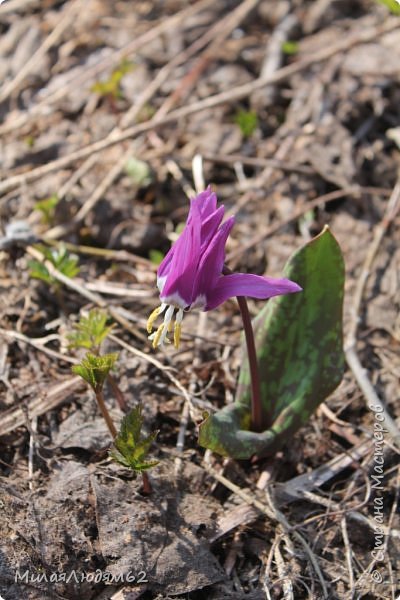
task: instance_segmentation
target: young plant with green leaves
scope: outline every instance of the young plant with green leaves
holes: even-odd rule
[[[124,76],[133,69],[133,65],[129,60],[124,60],[111,74],[105,81],[99,81],[92,85],[91,91],[97,94],[101,97],[107,97],[114,101],[118,99],[122,98],[122,93],[121,82]]]
[[[146,436],[142,436],[142,429],[144,420],[142,413],[142,406],[139,405],[134,408],[122,420],[120,431],[114,440],[115,449],[110,451],[110,456],[119,463],[135,472],[140,472],[142,475],[144,493],[151,493],[151,487],[146,471],[151,468],[157,465],[158,461],[146,459],[150,449],[158,434],[158,431],[153,432]]]
[[[160,264],[157,274],[161,305],[152,312],[148,320],[148,331],[154,348],[168,342],[168,335],[172,330],[175,348],[179,346],[182,320],[185,312],[193,309],[208,311],[217,307],[229,298],[236,296],[240,307],[245,335],[243,360],[235,403],[207,417],[200,426],[199,441],[201,445],[221,454],[242,459],[273,453],[292,436],[295,431],[307,421],[313,411],[338,385],[342,377],[344,361],[342,346],[342,309],[344,282],[344,267],[340,248],[328,228],[295,253],[285,268],[285,279],[276,279],[249,274],[233,273],[224,266],[226,241],[234,223],[233,216],[221,225],[224,212],[223,206],[218,208],[216,197],[209,188],[192,200],[185,229]],[[245,296],[261,299],[273,298],[262,309],[254,321],[255,338]],[[162,314],[163,322],[152,332],[155,322]]]
[[[67,335],[69,342],[69,348],[83,348],[95,355],[100,355],[101,345],[112,331],[114,326],[113,324],[109,325],[109,318],[106,312],[99,309],[95,308],[90,310],[87,316],[82,315],[79,321],[75,324],[72,332]],[[111,387],[121,409],[126,412],[127,406],[124,396],[119,387],[113,375],[109,372],[107,376],[107,380]]]
[[[72,366],[72,371],[86,381],[94,391],[97,402],[103,417],[113,438],[117,436],[117,431],[105,403],[104,398],[103,387],[106,380],[118,357],[118,353],[111,353],[100,356],[92,354],[88,352],[78,365]]]
[[[42,220],[45,225],[52,225],[54,222],[55,210],[59,202],[59,198],[57,194],[53,194],[52,196],[36,202],[35,205],[35,210],[38,210],[42,215]]]
[[[70,348],[84,348],[97,355],[100,353],[100,348],[102,343],[112,331],[114,326],[114,324],[108,325],[109,319],[107,313],[99,309],[91,309],[87,316],[83,315],[81,316],[79,321],[74,326],[74,330],[68,335],[69,345]]]
[[[65,277],[72,278],[78,274],[80,269],[78,264],[79,260],[77,256],[68,252],[64,245],[60,244],[59,248],[49,248],[45,246],[38,247],[44,258],[48,261]],[[41,280],[58,290],[61,288],[62,284],[57,278],[53,276],[45,264],[35,259],[28,261],[31,277]]]
[[[258,126],[258,117],[256,111],[252,110],[246,110],[240,109],[236,114],[234,118],[234,122],[238,125],[244,138],[248,138],[252,136]]]
[[[124,397],[111,373],[118,358],[118,353],[111,353],[100,355],[101,345],[112,330],[113,325],[108,325],[108,317],[106,313],[98,309],[91,309],[87,316],[81,316],[80,321],[75,325],[75,329],[68,337],[70,341],[69,348],[84,348],[90,350],[78,365],[72,366],[72,371],[86,381],[93,390],[102,415],[105,420],[117,450],[112,453],[113,458],[122,464],[137,472],[142,472],[143,486],[143,492],[147,494],[151,493],[151,486],[148,476],[144,471],[154,466],[156,462],[145,462],[145,457],[156,434],[142,438],[141,433],[143,422],[141,407],[135,408],[123,419],[119,434],[105,403],[103,388],[107,380],[122,410],[126,411],[127,407]]]

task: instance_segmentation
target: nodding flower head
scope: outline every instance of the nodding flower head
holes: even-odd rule
[[[154,348],[168,342],[168,333],[173,330],[174,345],[178,348],[181,334],[181,327],[184,311],[195,309],[206,311],[216,308],[226,300],[234,296],[247,296],[260,299],[265,299],[278,295],[301,291],[300,286],[287,279],[279,279],[249,274],[234,273],[227,275],[222,274],[225,257],[225,246],[234,222],[233,216],[222,224],[224,213],[224,206],[217,207],[217,197],[208,186],[206,191],[200,193],[191,201],[189,213],[184,230],[169,251],[158,268],[157,283],[160,293],[161,305],[152,312],[147,323],[147,329]],[[154,324],[157,318],[163,315],[163,321],[152,334]]]

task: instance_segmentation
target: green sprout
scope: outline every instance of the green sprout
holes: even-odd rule
[[[57,194],[53,194],[53,195],[49,197],[39,201],[35,203],[35,209],[42,213],[42,219],[43,223],[47,225],[51,225],[54,221],[55,210],[57,205],[59,202],[59,198]]]
[[[110,97],[115,100],[122,98],[121,79],[122,81],[123,76],[129,72],[133,69],[133,64],[126,60],[121,62],[119,67],[113,71],[108,79],[104,81],[97,82],[91,87],[91,91],[97,94],[101,97]]]
[[[91,351],[93,354],[98,355],[100,351],[101,344],[111,332],[114,326],[115,325],[107,325],[108,316],[105,312],[98,309],[91,309],[88,314],[88,316],[81,316],[80,320],[74,327],[74,331],[67,336],[69,340],[69,348],[84,348]]]
[[[150,447],[156,438],[158,431],[153,432],[149,435],[145,437],[141,436],[141,431],[143,423],[142,408],[140,404],[130,411],[131,412],[122,419],[120,431],[114,441],[115,449],[110,451],[110,456],[115,460],[124,466],[129,468],[135,472],[142,472],[157,465],[159,461],[146,461],[145,459],[149,451]]]
[[[112,437],[115,438],[117,435],[117,431],[105,403],[103,392],[104,383],[118,358],[118,353],[112,353],[101,356],[87,353],[85,357],[81,360],[80,364],[72,366],[71,371],[83,379],[92,387],[95,394],[98,405]]]
[[[42,246],[40,249],[44,256],[60,273],[69,278],[74,278],[79,272],[78,259],[77,255],[69,254],[64,245],[60,245],[59,249],[55,248],[50,249]],[[28,265],[30,269],[30,276],[33,278],[39,279],[54,287],[59,288],[61,284],[49,271],[46,265],[35,259],[28,262]]]
[[[31,135],[29,135],[24,138],[24,140],[25,144],[29,147],[27,148],[33,148],[35,144],[35,137]]]
[[[249,138],[254,132],[258,126],[258,119],[256,111],[252,110],[249,111],[241,109],[235,114],[234,121],[240,128],[242,134],[245,138]]]
[[[282,51],[285,55],[293,55],[297,53],[299,48],[299,44],[295,41],[288,40],[284,42],[283,42],[281,47]]]
[[[102,391],[104,383],[109,373],[114,366],[118,358],[118,352],[114,352],[100,356],[88,352],[85,357],[81,361],[79,365],[75,365],[72,367],[72,372],[81,377],[92,387],[94,392]]]

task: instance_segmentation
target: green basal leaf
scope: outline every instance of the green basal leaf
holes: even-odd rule
[[[250,431],[251,416],[250,401],[250,376],[247,358],[243,360],[235,403],[206,418],[200,426],[199,444],[221,454],[245,460],[255,454],[260,456],[272,454],[292,437],[295,432],[305,423],[316,408],[339,384],[343,376],[344,362],[342,331],[342,310],[344,287],[344,265],[340,247],[327,227],[320,234],[295,253],[289,260],[283,273],[286,277],[300,284],[304,290],[300,293],[276,297],[268,301],[254,321],[254,325],[264,416],[265,431],[258,433]]]
[[[81,316],[80,320],[74,327],[74,331],[67,336],[70,341],[69,348],[77,348],[81,347],[90,350],[96,354],[99,353],[101,344],[111,332],[114,326],[115,325],[107,325],[108,316],[105,312],[98,309],[93,309],[89,311],[88,316]]]
[[[157,431],[152,433],[146,437],[141,437],[141,431],[143,423],[142,408],[140,404],[122,419],[120,432],[114,441],[115,450],[110,451],[110,456],[119,463],[135,471],[142,471],[150,468],[158,464],[158,461],[145,461],[148,452],[158,433]]]
[[[108,374],[113,367],[118,358],[118,353],[111,353],[100,356],[94,355],[88,352],[85,357],[79,364],[72,367],[72,372],[82,377],[93,389],[96,392],[101,390],[103,386]]]

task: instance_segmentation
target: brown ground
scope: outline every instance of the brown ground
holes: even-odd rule
[[[393,193],[400,162],[400,21],[383,5],[372,1],[280,0],[119,1],[103,0],[10,0],[0,5],[0,204],[2,233],[11,221],[24,220],[35,236],[109,250],[105,256],[76,248],[81,268],[75,289],[65,285],[59,295],[28,275],[33,246],[2,239],[0,321],[0,594],[5,599],[146,599],[377,598],[399,597],[400,529],[397,509],[399,490],[398,441],[385,432],[383,445],[373,441],[374,415],[368,406],[377,394],[394,420],[400,417],[398,401],[400,323],[399,318],[399,189]],[[228,265],[234,269],[278,276],[291,252],[328,224],[343,248],[346,266],[345,336],[355,332],[358,363],[346,372],[343,383],[279,454],[254,464],[229,462],[204,452],[196,443],[196,426],[205,408],[219,407],[232,400],[239,364],[240,320],[233,300],[208,315],[187,315],[180,351],[152,352],[145,334],[145,320],[156,304],[154,251],[166,252],[177,226],[184,221],[193,183],[192,158],[202,154],[204,177],[237,220],[228,249]],[[125,309],[126,325],[118,325],[106,349],[120,352],[116,377],[130,407],[142,400],[147,430],[161,430],[153,454],[161,463],[151,471],[154,494],[144,498],[139,480],[108,458],[109,437],[90,392],[69,371],[78,354],[67,350],[66,335],[79,314],[96,303]],[[47,225],[34,203],[57,193],[60,200]],[[255,110],[259,121],[247,137],[236,122],[239,111]],[[96,574],[112,574],[112,585],[80,580],[83,573]],[[383,450],[382,490],[373,487],[379,450]],[[107,388],[107,400],[117,421],[122,415]],[[362,391],[357,382],[364,370],[372,389]],[[366,259],[370,277],[357,297]],[[123,78],[110,91],[113,71]],[[15,582],[16,572],[28,579]]]

